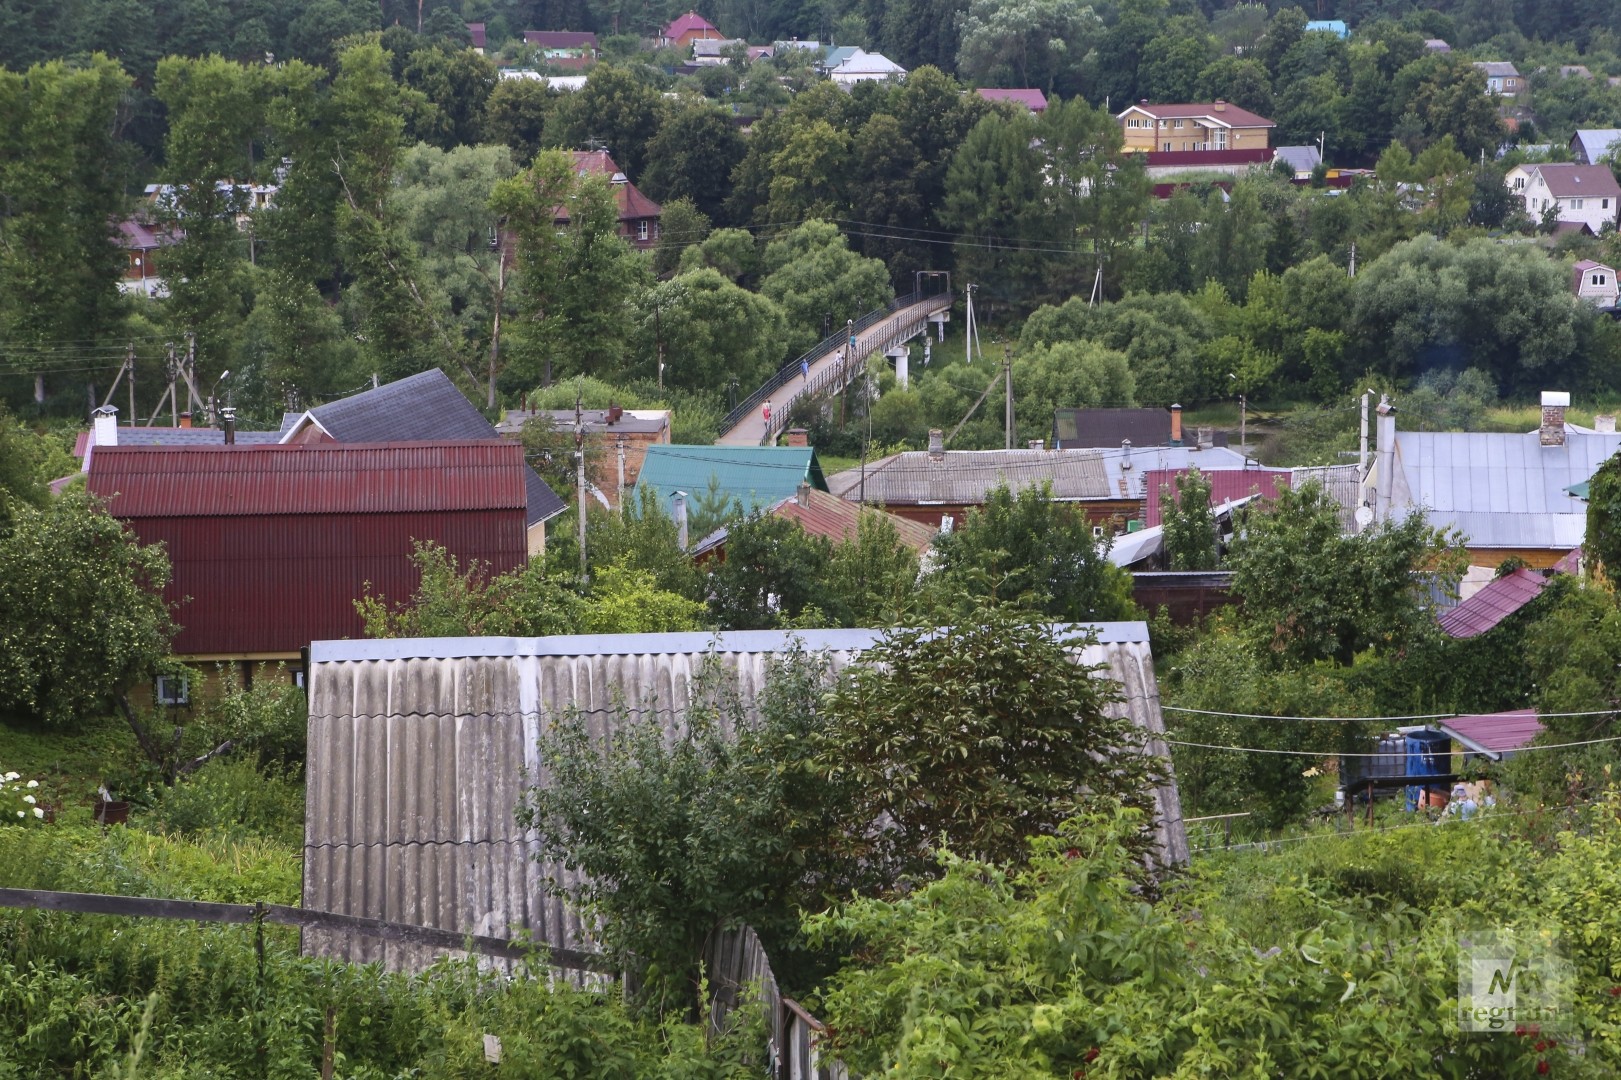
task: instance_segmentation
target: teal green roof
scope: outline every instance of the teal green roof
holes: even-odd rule
[[[1566,492],[1575,497],[1584,500],[1589,500],[1590,496],[1590,481],[1584,481],[1566,488]]]
[[[670,497],[679,489],[693,498],[706,497],[713,479],[718,491],[728,500],[735,498],[748,508],[773,504],[794,494],[803,481],[818,490],[829,490],[814,447],[771,447],[653,444],[648,447],[636,487],[653,489],[667,508]]]

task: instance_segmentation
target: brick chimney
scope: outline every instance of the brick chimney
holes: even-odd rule
[[[1170,444],[1174,446],[1182,446],[1182,407],[1178,404],[1170,405],[1171,425]]]
[[[1542,446],[1562,446],[1565,442],[1565,416],[1569,403],[1570,396],[1568,392],[1544,391],[1541,395],[1541,424],[1539,434],[1539,441]]]
[[[943,430],[939,429],[929,429],[928,454],[931,461],[939,462],[943,460],[945,455]]]
[[[184,412],[179,414],[179,427],[182,429],[188,429],[192,428],[192,416],[190,412]]]
[[[1219,113],[1226,111],[1227,105],[1226,100],[1218,98],[1214,103],[1214,111]]]
[[[790,447],[808,447],[808,431],[804,428],[789,428],[786,433],[786,445]]]

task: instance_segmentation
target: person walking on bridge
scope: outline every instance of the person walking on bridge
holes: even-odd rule
[[[762,410],[762,416],[764,421],[768,426],[770,422],[772,406],[770,400],[765,400]]]
[[[802,356],[801,361],[802,376],[805,382],[808,383],[809,365],[808,358]]]

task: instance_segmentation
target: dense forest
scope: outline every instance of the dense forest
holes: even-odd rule
[[[705,14],[754,41],[798,35],[881,47],[913,69],[904,81],[842,90],[816,73],[805,50],[678,74],[679,55],[646,39],[670,10],[601,5],[163,5],[126,2],[0,7],[0,390],[11,405],[39,414],[80,415],[132,356],[141,416],[189,355],[199,388],[215,384],[257,424],[291,407],[438,364],[483,404],[512,403],[538,386],[587,374],[624,400],[679,403],[687,438],[705,439],[731,403],[827,330],[914,288],[918,272],[948,270],[969,283],[1011,353],[1025,416],[1062,404],[1195,404],[1241,391],[1327,401],[1366,377],[1402,384],[1469,371],[1488,395],[1533,391],[1551,380],[1595,395],[1617,389],[1621,334],[1568,295],[1566,257],[1619,255],[1613,234],[1530,243],[1546,224],[1526,219],[1502,187],[1503,170],[1528,156],[1560,157],[1575,126],[1621,126],[1619,15],[1607,5],[1314,5],[1310,16],[1351,20],[1350,38],[1306,29],[1306,11],[1245,3],[1217,10],[1163,0],[849,7],[726,6]],[[1137,100],[1228,100],[1274,118],[1273,145],[1317,144],[1330,165],[1378,168],[1345,191],[1262,170],[1221,185],[1196,176],[1158,197],[1139,160],[1121,153],[1118,104]],[[946,357],[906,392],[884,375],[856,407],[884,443],[916,442],[930,424],[954,424],[980,389]],[[603,32],[603,57],[577,93],[496,75],[499,64],[539,62],[511,37],[520,29],[565,26]],[[600,147],[664,213],[657,249],[639,252],[618,238],[610,184],[572,171],[564,151]],[[156,300],[119,294],[127,259],[111,226],[132,217],[179,241],[155,254],[169,294]],[[1475,58],[1516,60],[1530,87],[1512,107],[1486,95]],[[967,92],[979,85],[1042,86],[1054,102],[1041,116]],[[466,19],[486,22],[491,57],[468,49]],[[270,206],[240,204],[251,183],[276,187]],[[1562,77],[1559,66],[1580,62],[1593,78]]]

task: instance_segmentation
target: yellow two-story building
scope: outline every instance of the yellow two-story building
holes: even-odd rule
[[[1216,153],[1250,152],[1248,156],[1270,151],[1270,131],[1275,125],[1271,120],[1221,100],[1210,103],[1174,104],[1150,104],[1145,100],[1126,109],[1116,116],[1122,126],[1125,151],[1151,154]]]

